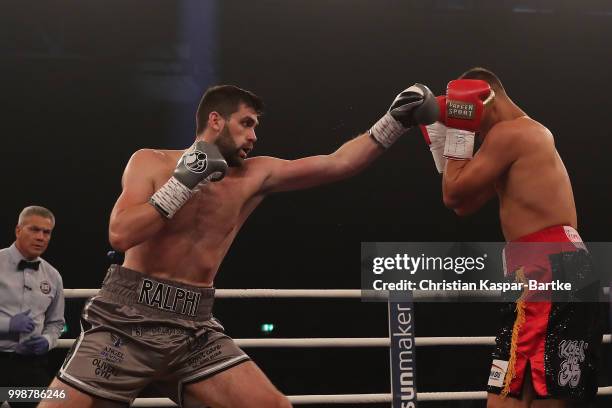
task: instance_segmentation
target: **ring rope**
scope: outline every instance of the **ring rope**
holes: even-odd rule
[[[234,339],[240,347],[381,347],[388,347],[390,343],[389,338],[306,338],[284,339],[274,338],[276,339]],[[224,298],[360,298],[363,292],[358,289],[220,289],[215,292],[215,297]],[[416,346],[440,346],[463,345],[469,346],[480,345],[494,345],[494,337],[490,336],[474,337],[416,337]],[[98,293],[99,289],[64,289],[65,298],[82,298],[94,296]],[[69,348],[76,339],[58,339],[58,347]],[[421,296],[430,295],[434,297],[445,291],[416,291],[415,295],[420,292]],[[612,337],[609,333],[603,336],[603,343],[612,343]],[[482,295],[481,291],[471,291],[478,294]]]
[[[362,294],[360,289],[304,289],[300,290],[290,289],[217,289],[215,292],[215,298],[360,298]],[[85,298],[94,296],[98,293],[99,289],[64,289],[64,294],[66,298]]]
[[[269,339],[234,339],[238,346],[247,348],[252,347],[311,347],[389,347],[390,342],[388,338],[271,338]],[[363,295],[361,290],[349,289],[309,289],[305,290],[285,289],[220,289],[215,291],[215,297],[222,298],[359,298]],[[392,401],[392,394],[344,394],[340,395],[303,395],[287,396],[292,404],[300,405],[305,404],[352,404],[387,403]],[[495,336],[476,336],[472,337],[415,337],[416,346],[485,345],[495,345]],[[465,391],[461,392],[421,392],[417,394],[417,400],[424,401],[483,400],[487,398],[487,391]],[[136,398],[132,406],[137,407],[177,407],[175,403],[167,398]],[[65,298],[84,298],[94,296],[98,293],[99,289],[64,289]],[[444,291],[415,291],[413,295],[415,299],[422,298],[449,297],[449,293]],[[464,295],[473,296],[495,296],[499,293],[477,291],[465,292],[452,292],[450,296]],[[58,339],[58,348],[69,348],[76,339]],[[598,395],[612,395],[612,386],[598,388]],[[603,336],[603,343],[612,343],[612,335],[608,334]]]
[[[357,404],[380,403],[387,403],[392,401],[392,394],[341,394],[339,395],[301,395],[287,396],[291,403],[296,405],[317,404]],[[463,391],[459,392],[417,392],[417,401],[447,401],[470,400],[485,400],[487,397],[487,391]],[[137,398],[132,406],[137,407],[173,407],[178,406],[168,398]],[[605,387],[599,387],[597,395],[612,395],[612,385]]]
[[[308,348],[349,347],[389,347],[391,340],[387,337],[382,338],[259,338],[233,339],[239,347],[252,348]],[[424,347],[441,346],[490,346],[495,345],[495,336],[479,336],[474,337],[415,337],[416,346]],[[60,348],[70,348],[76,339],[59,339],[57,345]],[[612,335],[608,334],[603,336],[603,343],[612,343]]]
[[[215,292],[215,298],[360,298],[365,294],[370,295],[374,298],[386,299],[388,296],[388,291],[363,291],[360,289],[217,289]],[[424,291],[418,290],[413,292],[413,299],[453,298],[460,297],[498,297],[502,293],[498,291]],[[99,289],[64,289],[65,298],[87,298],[97,295]]]

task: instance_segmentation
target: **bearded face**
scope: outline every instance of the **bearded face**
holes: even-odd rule
[[[237,143],[232,136],[228,126],[225,126],[220,133],[218,138],[216,144],[224,158],[227,162],[229,167],[239,167],[243,165],[244,159],[242,156],[242,148],[238,147]]]
[[[215,142],[221,153],[230,167],[239,167],[243,165],[250,151],[252,150],[257,139],[255,132],[255,128],[258,124],[257,111],[241,102],[237,111],[233,113],[227,118],[223,118],[224,122],[223,127],[220,131]]]

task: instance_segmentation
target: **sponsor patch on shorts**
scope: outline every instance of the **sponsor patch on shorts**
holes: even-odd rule
[[[568,239],[573,243],[574,243],[577,248],[581,249],[586,250],[586,247],[583,242],[579,234],[573,227],[569,226],[564,226],[564,231]]]
[[[505,377],[508,365],[508,361],[498,360],[493,360],[490,374],[488,384],[489,386],[498,387],[503,387]]]

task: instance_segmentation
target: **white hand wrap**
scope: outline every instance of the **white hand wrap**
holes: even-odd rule
[[[430,125],[424,126],[426,134],[426,139],[433,157],[436,168],[439,173],[443,173],[447,159],[443,157],[445,146],[447,128],[442,122],[436,122]]]
[[[452,128],[448,128],[446,134],[446,140],[444,148],[444,157],[456,160],[470,160],[473,156],[475,133],[470,131]]]
[[[405,133],[408,129],[403,127],[401,123],[395,120],[390,113],[387,113],[371,127],[369,131],[370,136],[385,148],[390,147],[399,137]]]
[[[181,183],[173,176],[150,198],[149,203],[153,205],[162,215],[169,219],[171,219],[174,215],[194,193],[194,192]]]

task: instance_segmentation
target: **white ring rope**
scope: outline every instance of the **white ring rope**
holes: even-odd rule
[[[287,289],[217,289],[215,292],[215,298],[360,298],[362,294],[360,289],[307,289],[303,290]],[[66,298],[83,298],[95,296],[100,289],[64,289],[64,294]]]
[[[388,337],[382,338],[267,338],[233,339],[239,347],[250,348],[314,348],[349,347],[353,348],[358,347],[389,347],[390,341]],[[491,336],[483,336],[479,337],[415,337],[416,346],[426,347],[439,346],[491,346],[495,344],[495,337]],[[57,346],[61,348],[70,348],[76,339],[59,339]],[[612,343],[612,335],[608,334],[603,336],[603,343]]]
[[[291,403],[296,405],[313,404],[357,404],[380,403],[388,403],[392,401],[392,394],[342,394],[340,395],[301,395],[287,396]],[[485,400],[487,397],[487,391],[465,391],[461,392],[417,392],[417,401],[448,401],[471,400]],[[176,407],[177,405],[167,398],[137,398],[134,402],[133,407]],[[612,395],[612,386],[600,387],[597,394],[601,396],[606,395]]]
[[[234,339],[240,347],[358,347],[388,347],[390,343],[388,338],[305,338],[283,339],[278,338],[270,339]],[[215,291],[215,297],[224,298],[360,298],[363,292],[358,289],[220,289]],[[475,337],[416,337],[416,346],[443,346],[462,345],[466,346],[487,345],[494,345],[494,337],[490,336]],[[65,298],[81,298],[95,296],[100,289],[64,289]],[[421,297],[425,298],[441,296],[445,291],[415,291],[415,299]],[[60,339],[57,346],[69,348],[75,339]],[[612,343],[611,334],[607,334],[603,336],[603,343]],[[482,295],[483,291],[473,291],[465,294],[470,295]]]
[[[382,338],[274,338],[234,339],[238,346],[247,348],[284,347],[303,347],[307,348],[326,347],[389,347],[391,340],[387,337]],[[309,289],[305,290],[285,289],[218,289],[215,293],[215,298],[359,298],[363,295],[361,290],[349,289]],[[392,394],[346,394],[342,395],[303,395],[287,396],[292,404],[352,404],[387,403],[392,401]],[[491,336],[474,337],[415,337],[416,346],[489,346],[495,344],[495,337]],[[487,391],[466,391],[462,392],[417,392],[417,401],[446,401],[469,400],[483,400],[487,398]],[[466,296],[495,296],[499,293],[478,291],[449,293],[444,291],[415,291],[413,295],[414,299],[425,298]],[[138,407],[176,407],[177,405],[168,398],[137,398],[131,406]],[[95,296],[100,289],[64,289],[65,298],[85,298]],[[58,348],[69,348],[74,343],[75,339],[58,339]],[[612,386],[598,388],[598,395],[612,395]],[[603,336],[603,343],[612,343],[612,335],[608,334]]]
[[[215,292],[215,298],[361,298],[364,294],[372,298],[388,299],[388,291],[363,291],[359,289],[217,289]],[[488,298],[500,296],[501,291],[424,291],[418,290],[413,292],[413,299],[455,298],[460,297],[486,297]],[[94,296],[98,293],[99,289],[64,289],[65,298],[86,298]]]

